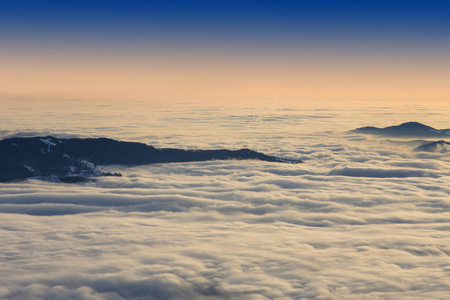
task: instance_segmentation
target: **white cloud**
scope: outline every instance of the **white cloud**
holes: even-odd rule
[[[424,156],[413,152],[409,144],[386,142],[381,139],[356,135],[346,135],[344,131],[365,125],[365,114],[355,120],[352,115],[337,111],[310,111],[296,110],[271,112],[250,110],[246,111],[167,111],[156,124],[137,111],[130,115],[138,124],[132,122],[119,133],[108,127],[107,132],[142,141],[153,138],[158,145],[206,148],[224,147],[231,148],[247,147],[270,154],[306,159],[305,164],[295,165],[248,161],[225,161],[167,164],[128,168],[110,165],[104,169],[123,172],[124,177],[106,177],[80,185],[46,183],[34,180],[0,185],[0,234],[2,241],[0,248],[0,299],[11,299],[321,299],[445,299],[450,288],[447,278],[450,252],[450,216],[449,159],[444,156]],[[151,124],[154,132],[143,136],[143,126]],[[99,126],[95,113],[90,122]],[[75,134],[74,130],[62,130],[66,134]],[[164,122],[162,117],[176,113]],[[203,129],[205,123],[213,128]]]

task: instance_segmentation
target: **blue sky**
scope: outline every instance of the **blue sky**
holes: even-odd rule
[[[189,99],[220,97],[242,99],[249,97],[342,97],[446,98],[450,93],[448,86],[450,54],[450,2],[446,1],[247,1],[243,0],[213,1],[68,1],[2,1],[0,5],[0,62],[5,70],[0,96],[46,97],[105,98],[140,98]]]
[[[3,36],[15,40],[37,39],[59,41],[75,39],[91,44],[93,40],[119,43],[136,40],[148,41],[175,39],[187,43],[191,40],[207,43],[212,41],[220,43],[241,42],[275,42],[291,44],[299,43],[303,39],[324,43],[340,40],[346,43],[359,40],[392,43],[400,42],[411,43],[431,42],[442,43],[448,34],[449,27],[450,4],[446,1],[274,1],[103,1],[2,1],[0,12],[2,32]]]

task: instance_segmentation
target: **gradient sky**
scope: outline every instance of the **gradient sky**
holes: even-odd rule
[[[0,5],[0,62],[2,69],[0,76],[0,97],[4,99],[25,98],[129,100],[135,99],[188,101],[195,100],[243,101],[250,99],[287,100],[310,99],[379,99],[444,100],[450,96],[449,80],[450,76],[450,3],[445,1],[215,1],[3,1]]]

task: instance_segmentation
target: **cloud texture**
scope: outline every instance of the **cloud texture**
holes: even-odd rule
[[[305,164],[293,165],[251,161],[223,161],[165,164],[120,169],[123,177],[105,177],[93,182],[77,185],[47,183],[33,180],[0,185],[1,244],[0,249],[0,299],[11,299],[445,299],[450,288],[448,277],[450,262],[450,187],[450,161],[443,153],[424,157],[402,141],[393,142],[344,132],[365,124],[363,118],[354,120],[345,112],[337,110],[263,110],[217,111],[210,109],[192,109],[196,114],[190,119],[180,110],[160,115],[161,138],[139,135],[143,131],[133,131],[142,140],[154,139],[165,146],[190,140],[186,147],[240,147],[244,145],[256,150],[287,157],[305,159]],[[164,119],[170,116],[183,129],[176,138]],[[205,138],[191,139],[202,131],[206,122],[211,128]],[[372,114],[376,123],[385,113],[382,109]],[[224,135],[217,136],[223,126]]]

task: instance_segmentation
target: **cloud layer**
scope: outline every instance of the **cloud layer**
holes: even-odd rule
[[[191,130],[198,128],[202,133],[205,121],[219,132],[221,127],[227,128],[220,138],[211,133],[196,145],[205,148],[246,145],[254,149],[286,157],[305,159],[305,164],[291,165],[254,161],[220,161],[166,164],[120,169],[123,177],[107,177],[80,185],[45,183],[33,180],[0,185],[1,244],[0,249],[0,298],[5,299],[352,299],[446,299],[449,290],[448,275],[450,260],[450,187],[448,189],[450,161],[443,153],[426,157],[414,152],[408,142],[392,142],[344,132],[363,123],[338,110],[297,110],[221,112],[210,110],[196,110],[196,117],[186,121],[181,111],[169,121],[191,126],[176,138],[166,126],[158,143],[181,143],[198,134]],[[342,130],[327,131],[336,122]]]

